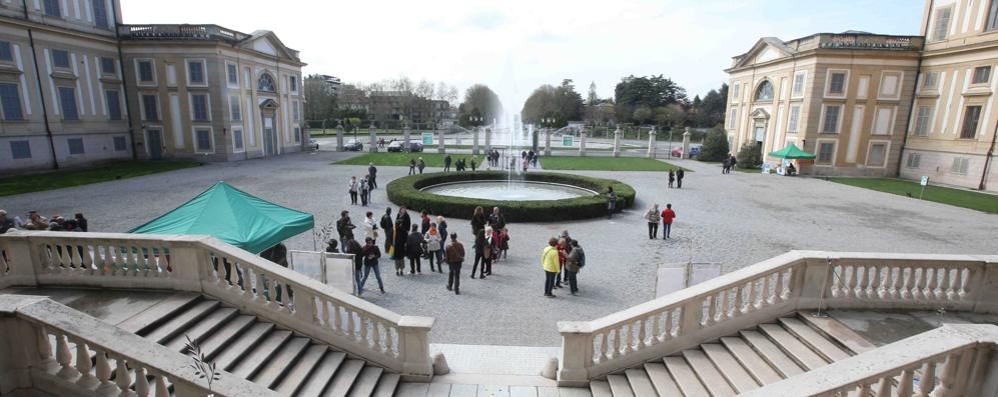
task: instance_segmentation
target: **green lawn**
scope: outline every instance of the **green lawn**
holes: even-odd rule
[[[647,158],[623,157],[578,157],[556,156],[542,156],[540,160],[543,169],[548,170],[582,170],[605,171],[667,171],[671,169],[679,169],[680,167],[661,161]],[[686,172],[692,172],[688,169],[685,169]]]
[[[998,196],[959,189],[928,185],[925,189],[922,199],[936,202],[998,214]],[[887,178],[860,178],[834,177],[829,179],[835,182],[894,194],[901,195],[910,195],[917,200],[921,188],[918,182],[906,180]]]
[[[0,178],[0,196],[12,195],[56,189],[127,178],[158,173],[198,166],[202,163],[185,161],[124,161],[87,169],[62,170],[42,173]]]
[[[367,165],[372,162],[378,166],[408,166],[410,159],[417,159],[422,157],[428,167],[443,167],[444,154],[434,153],[409,153],[387,152],[381,152],[377,153],[370,153],[339,161],[333,164],[350,165]],[[471,155],[459,154],[451,154],[453,161],[455,161],[459,158],[468,158],[470,166]],[[476,163],[482,161],[482,156],[478,156]]]

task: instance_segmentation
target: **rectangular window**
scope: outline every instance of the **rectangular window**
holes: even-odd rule
[[[878,107],[876,110],[874,124],[872,133],[878,135],[887,135],[891,133],[893,128],[894,108],[892,107]]]
[[[240,101],[238,96],[230,96],[229,99],[230,111],[232,120],[242,120],[241,113]]]
[[[192,118],[193,121],[208,121],[209,119],[207,98],[207,94],[195,94],[191,96]]]
[[[20,96],[17,84],[9,83],[0,84],[0,108],[2,108],[3,115],[3,120],[24,120],[20,99]]]
[[[212,152],[212,144],[211,129],[195,129],[196,148],[198,152]]]
[[[967,158],[955,157],[952,164],[951,169],[951,173],[966,175],[969,167],[969,159]]]
[[[916,136],[927,136],[929,132],[929,126],[931,114],[934,108],[930,106],[920,106],[916,115],[915,130],[914,132]]]
[[[291,92],[298,92],[298,81],[297,76],[289,76],[289,80],[291,89]]]
[[[838,133],[838,126],[839,118],[841,110],[841,105],[830,105],[825,107],[825,114],[821,132],[824,133]]]
[[[243,134],[241,129],[233,129],[233,144],[235,150],[243,150],[244,146],[243,141]]]
[[[113,137],[114,151],[126,151],[127,149],[127,140],[124,136]]]
[[[44,12],[46,16],[58,17],[62,17],[60,6],[60,0],[44,0]]]
[[[732,97],[731,95],[732,102],[737,102],[739,97],[739,90],[740,86],[736,83],[731,86],[732,92]]]
[[[106,90],[105,93],[108,110],[109,120],[121,120],[122,116],[119,92],[116,90]]]
[[[842,72],[832,72],[830,76],[828,92],[830,94],[842,95],[845,91],[845,85],[846,73]]]
[[[76,100],[75,89],[71,87],[59,87],[58,89],[61,107],[63,115],[63,120],[79,120],[78,110]]]
[[[806,72],[799,72],[794,75],[792,94],[795,98],[796,97],[802,96],[804,92],[806,80]]]
[[[984,84],[988,83],[990,76],[991,66],[981,66],[975,68],[971,84]]]
[[[902,77],[902,73],[896,72],[883,72],[880,84],[880,89],[878,97],[884,99],[898,99],[900,95],[900,82]]]
[[[909,168],[919,168],[921,154],[919,153],[909,153],[909,154],[906,161],[906,167]]]
[[[29,159],[32,157],[30,147],[30,142],[26,140],[19,141],[10,141],[10,146],[13,160],[24,159]]]
[[[52,50],[52,60],[54,67],[63,68],[69,68],[70,64],[68,51],[64,50]]]
[[[116,69],[115,58],[101,57],[101,70],[103,74],[110,75],[116,75]]]
[[[735,128],[736,125],[737,109],[732,109],[731,108],[729,117],[727,121],[728,121],[728,127],[731,128]]]
[[[296,121],[300,121],[300,109],[299,102],[294,100],[293,105],[293,120]]]
[[[252,89],[251,78],[252,73],[250,68],[248,67],[244,67],[243,76],[243,84],[245,89]]]
[[[13,61],[13,57],[12,46],[10,42],[4,41],[0,41],[0,61]]]
[[[83,139],[81,138],[68,138],[67,141],[70,156],[71,155],[83,154],[85,153]]]
[[[157,100],[157,95],[142,95],[142,104],[145,115],[145,120],[150,121],[159,121],[158,111]]]
[[[960,136],[961,139],[973,139],[976,135],[976,134],[981,113],[982,106],[978,105],[973,106],[967,106],[965,111],[963,123]]]
[[[299,127],[295,127],[294,130],[294,142],[296,143],[300,143],[301,141],[301,130]]]
[[[792,133],[797,133],[799,130],[799,123],[801,107],[799,106],[791,106],[788,124],[787,132]]]
[[[835,142],[821,142],[818,146],[818,154],[816,163],[821,164],[832,164],[833,159],[835,150]]]
[[[108,16],[105,0],[92,0],[92,5],[94,14],[95,24],[98,28],[109,29]]]
[[[233,86],[238,87],[238,77],[237,66],[233,64],[226,64],[227,71],[227,75],[228,83]]]
[[[201,84],[205,83],[204,63],[200,61],[188,61],[188,75],[189,83],[194,84]]]
[[[154,82],[155,80],[154,72],[153,68],[153,64],[151,60],[141,60],[137,62],[138,67],[139,79],[140,82]]]
[[[869,156],[867,160],[867,166],[874,167],[883,167],[886,159],[887,143],[875,142],[876,143],[871,143]]]
[[[939,41],[944,40],[948,37],[950,22],[952,15],[952,6],[943,8],[936,11],[934,28],[932,36],[934,40]]]
[[[990,31],[998,29],[998,0],[990,0],[987,23],[985,30]]]
[[[937,90],[938,88],[939,76],[939,72],[927,72],[923,75],[922,90]]]

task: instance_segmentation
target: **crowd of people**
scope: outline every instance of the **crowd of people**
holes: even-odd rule
[[[545,273],[544,296],[550,298],[556,298],[552,290],[563,288],[563,282],[568,285],[570,295],[577,295],[579,291],[578,284],[578,274],[585,265],[586,261],[584,249],[580,246],[578,241],[572,238],[567,230],[564,230],[559,237],[553,237],[549,239],[548,244],[543,250],[541,256],[541,264]]]
[[[67,218],[57,215],[47,218],[41,215],[36,211],[29,211],[24,220],[18,216],[11,218],[5,210],[0,210],[0,234],[16,229],[44,231],[67,231],[84,232],[88,231],[88,222],[82,213],[77,213],[71,218]]]

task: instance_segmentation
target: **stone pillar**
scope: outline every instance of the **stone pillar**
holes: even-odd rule
[[[407,151],[411,146],[410,147],[411,138],[411,133],[408,126],[408,123],[404,123],[402,127],[403,131],[403,135],[404,147]]]
[[[587,141],[586,139],[586,135],[583,131],[583,133],[580,133],[580,144],[579,155],[581,156],[585,156],[586,154],[586,145]]]
[[[492,129],[490,128],[486,128],[485,133],[485,150],[486,152],[490,152],[492,147],[491,148],[492,142],[491,144],[492,138]]]
[[[620,148],[621,138],[622,132],[618,126],[617,128],[614,132],[613,155],[615,157],[619,157],[620,155]]]
[[[441,130],[437,130],[438,138],[438,153],[444,153],[446,152],[445,145],[445,137],[444,130],[440,129]]]
[[[559,386],[570,386],[581,387],[589,384],[588,368],[593,352],[592,334],[589,322],[575,322],[561,321],[556,324],[562,337],[562,346],[559,354],[557,379]]]
[[[649,133],[647,157],[654,159],[656,156],[657,145],[656,138],[657,133],[654,126]]]
[[[690,138],[690,130],[687,126],[683,134],[682,151],[683,149],[681,158],[686,159],[690,158],[689,152]]]
[[[419,381],[428,382],[433,376],[432,360],[430,355],[428,335],[434,323],[434,318],[430,317],[402,316],[398,323],[400,359],[402,360],[402,379],[408,381]]]
[[[342,123],[338,123],[336,130],[336,135],[337,151],[344,151],[344,131]]]
[[[374,153],[378,152],[377,138],[377,134],[376,129],[372,123],[369,131],[369,135],[370,141],[369,152]]]
[[[551,138],[552,132],[550,128],[544,130],[545,136],[545,144],[544,155],[546,156],[550,156],[551,154]]]
[[[476,128],[473,131],[473,142],[472,155],[478,155],[479,153],[479,135],[480,131],[478,127],[474,127]]]

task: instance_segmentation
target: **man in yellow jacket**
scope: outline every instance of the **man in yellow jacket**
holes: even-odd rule
[[[543,250],[541,259],[543,268],[545,272],[545,297],[552,298],[556,297],[552,292],[555,282],[556,277],[560,270],[558,251],[556,247],[558,240],[552,237],[549,241],[549,245]]]

